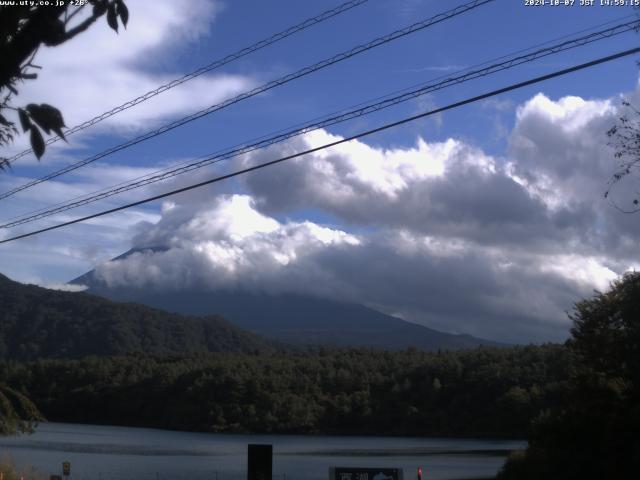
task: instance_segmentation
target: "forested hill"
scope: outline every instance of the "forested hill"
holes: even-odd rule
[[[113,355],[136,352],[158,353],[209,352],[234,352],[243,353],[266,352],[274,349],[269,342],[230,324],[218,316],[197,317],[174,314],[132,303],[118,303],[84,293],[63,292],[17,283],[0,274],[0,359],[11,360],[28,360],[47,357],[74,358],[90,355]]]

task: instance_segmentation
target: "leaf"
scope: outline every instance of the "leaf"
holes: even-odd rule
[[[32,126],[31,122],[27,113],[24,109],[19,108],[18,111],[19,119],[24,132],[28,131]]]
[[[31,103],[27,105],[27,109],[36,123],[49,135],[51,130],[52,130],[61,138],[66,141],[61,128],[65,126],[61,111],[45,103],[38,105]]]
[[[46,104],[40,104],[40,108],[47,111],[47,115],[52,119],[53,124],[59,127],[66,127],[61,112],[56,108],[50,105]]]
[[[116,0],[115,4],[117,9],[118,16],[119,15],[124,27],[126,28],[128,21],[129,17],[129,13],[128,9],[123,0]]]
[[[30,104],[26,107],[34,121],[49,135],[52,129],[57,135],[66,140],[61,128],[65,126],[61,112],[56,108],[47,104],[35,105],[37,104]]]
[[[107,21],[109,25],[114,31],[118,32],[118,28],[117,17],[116,7],[114,3],[110,3],[108,7],[107,12]]]
[[[39,126],[49,135],[51,131],[48,120],[41,110],[39,106],[35,104],[30,104],[26,106],[26,109],[29,113],[31,117],[35,122]]]
[[[40,159],[44,153],[45,149],[45,144],[41,133],[37,127],[31,128],[30,141],[32,148],[38,159]]]
[[[94,17],[98,17],[102,15],[106,10],[107,9],[106,0],[98,0],[94,2],[89,2],[94,4],[93,5],[93,15]]]
[[[8,127],[12,125],[12,123],[7,120],[6,119],[1,113],[0,116],[0,124],[1,124]]]

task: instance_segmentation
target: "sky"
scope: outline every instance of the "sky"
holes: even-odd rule
[[[622,213],[602,196],[618,163],[605,133],[624,112],[620,101],[638,98],[638,58],[632,56],[430,117],[220,183],[62,229],[0,245],[0,272],[18,281],[57,288],[93,268],[109,285],[166,290],[199,288],[301,293],[362,304],[435,329],[516,343],[560,341],[567,339],[573,303],[603,289],[625,271],[638,269],[636,239],[640,231],[640,216]],[[634,9],[617,6],[526,6],[524,1],[499,0],[244,101],[2,201],[0,219],[5,220],[179,164],[532,47],[633,19]],[[49,103],[60,108],[71,127],[171,80],[342,3],[338,1],[250,0],[128,0],[130,19],[127,29],[114,33],[103,20],[65,45],[40,49],[35,62],[43,67],[37,80],[23,83],[14,104]],[[371,0],[341,15],[159,95],[49,148],[40,163],[30,156],[20,158],[9,172],[0,173],[0,191],[5,191],[184,116],[465,2],[459,1],[411,0]],[[632,32],[433,93],[378,113],[300,136],[277,145],[33,223],[0,231],[2,239],[110,208],[344,138],[395,120],[639,45],[637,33]],[[636,180],[632,178],[613,194],[613,203],[622,205]],[[29,141],[23,136],[1,152],[7,157],[24,149]],[[144,250],[116,263],[107,261],[133,248]]]

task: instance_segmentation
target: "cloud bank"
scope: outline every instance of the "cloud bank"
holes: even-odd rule
[[[638,233],[637,218],[620,214],[601,198],[604,186],[615,165],[606,142],[606,130],[615,122],[616,108],[612,101],[565,97],[555,101],[539,94],[519,107],[505,158],[488,155],[479,148],[454,138],[432,143],[419,138],[412,148],[384,149],[354,141],[245,176],[242,193],[185,196],[165,205],[160,222],[139,224],[132,244],[138,248],[163,246],[163,251],[138,253],[126,259],[100,265],[96,272],[110,285],[161,289],[204,288],[235,288],[277,292],[297,292],[362,303],[441,330],[517,342],[561,340],[567,337],[569,322],[566,313],[578,299],[606,286],[619,274],[637,265],[633,239]],[[339,138],[322,130],[244,157],[242,166],[251,166],[276,157],[331,142]]]

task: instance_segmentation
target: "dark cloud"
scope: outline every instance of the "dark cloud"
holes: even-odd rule
[[[621,215],[605,203],[595,201],[613,160],[604,133],[617,114],[610,102],[566,98],[555,102],[539,95],[519,108],[506,159],[490,157],[475,147],[454,140],[438,143],[417,142],[415,148],[384,150],[355,141],[247,176],[240,196],[213,190],[179,198],[167,204],[159,223],[139,225],[134,242],[136,247],[163,246],[163,251],[142,253],[98,267],[98,274],[113,286],[132,285],[158,289],[207,288],[234,288],[276,292],[308,293],[367,305],[442,330],[514,342],[561,340],[568,335],[569,322],[566,313],[579,298],[590,295],[594,288],[605,289],[610,281],[635,263],[635,245],[632,239],[640,222]],[[243,159],[245,166],[335,140],[325,132],[316,132]],[[305,221],[289,221],[286,217],[305,218],[305,212],[319,212],[336,220],[332,227],[320,225],[313,215]]]

